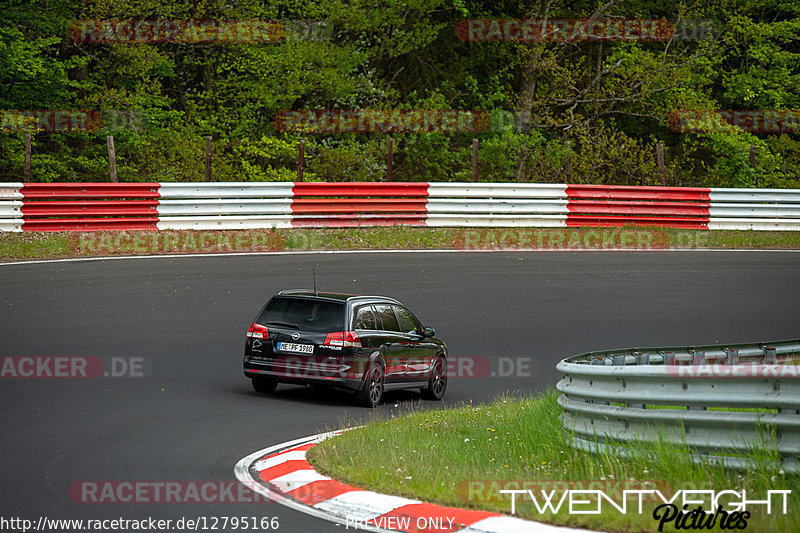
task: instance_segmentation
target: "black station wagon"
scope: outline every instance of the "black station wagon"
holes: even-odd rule
[[[372,408],[381,402],[385,390],[419,388],[426,399],[439,400],[443,398],[447,384],[447,355],[445,343],[436,338],[433,328],[423,326],[417,318],[397,300],[380,296],[360,296],[299,290],[285,290],[272,297],[249,328],[246,337],[243,365],[244,372],[257,392],[273,393],[279,383],[323,385],[353,390],[359,404]]]

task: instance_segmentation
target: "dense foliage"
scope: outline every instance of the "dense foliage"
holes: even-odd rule
[[[471,180],[471,139],[480,139],[479,178],[492,181],[660,184],[663,180],[656,161],[656,143],[664,143],[666,185],[793,187],[800,183],[800,132],[754,133],[733,126],[700,133],[673,132],[666,117],[678,110],[800,110],[800,3],[792,0],[720,0],[692,3],[640,0],[611,2],[431,0],[318,0],[299,3],[292,0],[4,0],[0,16],[0,110],[114,110],[132,113],[135,119],[106,125],[98,131],[59,133],[37,130],[35,125],[4,124],[0,139],[0,181],[22,179],[25,131],[33,131],[33,181],[107,181],[106,134],[114,134],[120,181],[191,181],[204,179],[206,135],[213,138],[212,172],[215,180],[292,180],[296,177],[298,141],[306,139],[305,180],[385,180],[388,135],[380,133],[287,133],[276,130],[274,118],[281,109],[444,109],[485,110],[498,117],[511,110],[513,119],[478,133],[393,133],[392,180]],[[664,19],[673,23],[702,20],[709,31],[694,39],[594,41],[470,42],[457,38],[456,27],[463,19]],[[69,27],[76,20],[132,20],[272,20],[286,23],[287,35],[278,42],[109,43],[74,40]]]

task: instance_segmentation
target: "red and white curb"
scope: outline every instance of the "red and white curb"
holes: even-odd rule
[[[254,491],[275,502],[307,514],[343,525],[348,529],[379,532],[396,531],[415,533],[469,532],[476,533],[585,533],[590,530],[559,527],[490,512],[446,507],[406,498],[382,494],[350,486],[320,474],[305,460],[307,451],[323,440],[342,432],[337,431],[310,436],[262,449],[243,458],[236,464],[235,473],[238,480]]]

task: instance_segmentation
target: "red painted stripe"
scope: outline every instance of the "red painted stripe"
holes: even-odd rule
[[[427,217],[420,215],[399,215],[377,216],[340,215],[320,216],[298,215],[293,217],[291,222],[293,227],[351,227],[374,226],[393,226],[397,225],[412,226],[424,226]]]
[[[300,470],[311,468],[309,463],[304,460],[289,460],[269,468],[263,470],[259,472],[261,479],[265,481],[269,481],[290,473]]]
[[[263,460],[276,457],[290,452],[301,451],[306,451],[314,447],[317,443],[312,442],[305,444],[289,449],[285,450],[275,453],[264,456],[258,461],[263,461]]]
[[[427,198],[428,192],[428,182],[340,182],[328,183],[306,182],[295,182],[293,188],[293,194],[295,198],[322,196],[365,197],[373,196],[380,197],[420,197]]]
[[[709,201],[710,188],[670,187],[628,186],[588,185],[567,185],[566,192],[568,199],[599,199],[604,198],[622,200],[684,200]]]
[[[360,199],[344,198],[317,199],[305,198],[294,198],[291,205],[293,213],[373,213],[426,213],[426,200],[410,199],[364,198]]]
[[[33,183],[26,183],[20,191],[25,199],[83,198],[158,198],[160,184],[156,183]]]
[[[159,204],[158,200],[128,200],[126,201],[28,201],[23,203],[22,212],[24,216],[71,216],[90,215],[97,216],[108,215],[112,216],[129,215],[157,215],[156,209]]]
[[[291,497],[301,503],[308,505],[314,505],[326,501],[344,493],[361,490],[332,479],[330,480],[318,480],[293,490],[284,495]]]
[[[665,227],[671,227],[689,229],[708,229],[709,217],[688,218],[672,217],[612,217],[576,215],[569,215],[565,224],[569,227],[612,227],[633,226],[640,227],[644,226]]]
[[[637,202],[570,200],[567,207],[570,213],[583,214],[612,214],[635,215],[688,215],[709,216],[709,203],[657,202]]]
[[[24,220],[22,227],[22,231],[91,231],[114,230],[157,230],[157,226],[158,218],[140,217],[138,218],[123,218],[119,219],[111,218],[90,218],[72,219],[66,218],[44,219],[32,219]]]
[[[500,515],[493,512],[469,510],[447,507],[426,503],[404,505],[385,514],[370,520],[370,524],[380,524],[382,517],[410,518],[408,522],[408,528],[402,530],[410,533],[427,533],[456,531],[484,519]],[[453,520],[451,526],[449,519]]]

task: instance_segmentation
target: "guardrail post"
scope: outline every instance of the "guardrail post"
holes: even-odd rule
[[[25,136],[24,155],[24,182],[29,183],[31,180],[31,134],[26,132]]]
[[[649,365],[650,363],[650,354],[646,353],[640,353],[636,354],[637,361],[637,365]]]
[[[299,144],[298,153],[298,166],[297,177],[299,182],[303,181],[304,154],[305,150],[305,140],[300,140]]]
[[[765,353],[764,360],[764,364],[776,364],[777,359],[776,358],[776,349],[773,347],[767,347],[764,349]]]
[[[726,365],[731,366],[739,364],[739,356],[738,349],[731,349],[725,348],[726,356]]]
[[[625,364],[625,360],[626,356],[624,355],[613,355],[612,357],[612,361],[613,365],[618,366],[624,366]]]
[[[111,182],[118,183],[117,175],[116,156],[115,152],[114,139],[112,135],[108,135],[107,138],[107,146],[109,161],[109,170],[110,178]]]
[[[674,365],[675,363],[675,356],[674,352],[665,352],[663,355],[663,364],[666,365]]]
[[[692,364],[695,366],[703,365],[706,362],[705,353],[701,351],[702,352],[693,352],[692,359]]]

